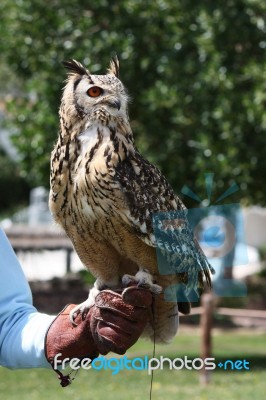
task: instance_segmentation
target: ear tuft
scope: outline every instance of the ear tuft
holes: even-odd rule
[[[82,75],[90,75],[89,71],[80,63],[77,61],[73,59],[68,61],[63,61],[62,63],[65,67],[67,69],[71,72],[70,73]]]
[[[107,73],[115,75],[118,79],[119,77],[119,73],[120,63],[117,55],[113,56],[110,62],[109,67],[107,70]]]

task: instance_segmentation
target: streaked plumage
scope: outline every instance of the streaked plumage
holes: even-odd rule
[[[182,234],[180,229],[172,226],[159,237],[164,240],[157,241],[154,234],[153,218],[160,212],[168,212],[186,209],[158,168],[145,160],[135,147],[127,111],[128,96],[122,83],[118,78],[119,70],[118,58],[113,58],[106,75],[92,75],[78,61],[72,60],[64,63],[70,72],[64,90],[60,110],[60,128],[59,137],[51,158],[51,177],[50,208],[55,219],[64,229],[71,240],[81,260],[97,279],[96,288],[101,289],[105,286],[114,287],[120,284],[124,274],[136,274],[140,268],[151,272],[154,281],[164,289],[179,282],[184,282],[184,286],[196,287],[204,275],[210,283],[208,262],[194,240],[193,234],[185,221],[186,235]],[[155,300],[155,336],[157,341],[168,341],[176,332],[178,324],[178,307],[181,312],[189,312],[189,303],[166,302],[162,292]],[[158,272],[156,252],[157,245],[174,269],[172,274],[162,275]],[[147,326],[147,333],[153,338],[153,331]]]

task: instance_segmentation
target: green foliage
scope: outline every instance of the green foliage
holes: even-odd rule
[[[26,181],[20,176],[18,166],[6,156],[4,152],[0,148],[0,169],[1,173],[0,186],[0,209],[1,217],[3,217],[9,212],[16,210],[18,206],[17,199],[19,199],[20,205],[27,203],[29,196],[29,187]]]
[[[262,261],[266,261],[266,244],[263,245],[258,249],[261,262]]]
[[[20,82],[19,89],[8,98],[12,122],[20,132],[13,139],[22,157],[22,169],[32,183],[49,185],[49,155],[57,135],[57,112],[65,72],[60,63],[63,59],[74,58],[80,60],[94,73],[103,73],[113,52],[117,52],[121,60],[121,77],[133,99],[130,109],[131,122],[138,146],[146,157],[160,166],[179,194],[184,183],[205,198],[204,173],[215,172],[216,187],[214,191],[214,200],[235,180],[241,189],[234,199],[249,202],[266,204],[266,195],[264,189],[264,174],[266,170],[266,159],[264,153],[266,142],[266,116],[264,111],[266,98],[265,25],[266,3],[260,0],[197,1],[187,0],[123,0],[116,2],[105,0],[90,2],[83,0],[52,0],[48,4],[35,0],[3,0],[0,5],[1,19],[1,39],[0,49],[11,72]],[[7,78],[2,75],[1,82]]]
[[[88,285],[93,285],[95,281],[95,279],[91,273],[87,270],[80,270],[78,273],[78,274],[84,283]]]

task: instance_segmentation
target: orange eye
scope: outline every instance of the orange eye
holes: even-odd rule
[[[87,92],[87,94],[91,97],[98,97],[102,94],[103,90],[99,87],[98,86],[94,86],[90,88]]]

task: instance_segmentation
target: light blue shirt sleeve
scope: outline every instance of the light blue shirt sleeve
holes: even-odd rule
[[[18,260],[4,232],[0,228],[0,365],[10,368],[49,368],[50,366],[45,357],[44,350],[44,341],[46,332],[55,317],[40,313],[33,307],[31,291]]]

